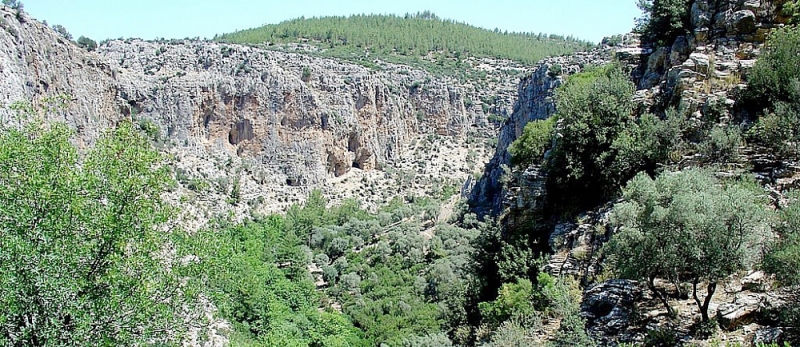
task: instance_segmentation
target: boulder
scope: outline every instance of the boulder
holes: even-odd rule
[[[635,281],[625,280],[610,280],[591,287],[585,291],[583,301],[581,305],[581,316],[587,319],[587,326],[592,335],[600,338],[618,335],[626,330],[631,323],[631,316],[635,306],[635,302],[642,297],[643,293]]]
[[[778,344],[781,340],[784,335],[783,328],[777,327],[770,327],[755,331],[752,338],[752,344],[755,346],[761,345]]]
[[[753,34],[756,30],[756,17],[752,10],[742,10],[735,12],[731,15],[730,20],[727,24],[727,28],[730,33],[735,34]]]
[[[769,277],[762,271],[756,271],[751,273],[745,277],[741,280],[742,288],[745,290],[756,292],[765,292],[771,289],[771,282]]]
[[[723,329],[730,330],[734,330],[742,326],[750,323],[754,321],[760,309],[761,303],[760,297],[756,295],[746,295],[738,298],[734,303],[720,304],[717,310],[717,318],[720,325]]]

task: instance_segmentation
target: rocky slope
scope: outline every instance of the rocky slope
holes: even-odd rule
[[[511,117],[501,129],[497,150],[470,194],[470,205],[481,215],[499,216],[505,228],[514,228],[517,216],[536,214],[546,197],[544,172],[536,166],[517,171],[510,171],[507,147],[520,135],[525,124],[533,120],[547,118],[555,112],[552,96],[562,79],[547,73],[554,64],[573,66],[567,73],[579,69],[583,60],[602,62],[613,56],[630,67],[633,81],[637,84],[636,100],[654,112],[663,111],[665,105],[681,105],[694,122],[702,122],[710,112],[719,112],[720,106],[728,116],[720,119],[722,123],[737,119],[748,119],[746,108],[737,100],[746,88],[743,77],[754,63],[770,29],[780,26],[787,20],[779,10],[784,1],[732,0],[695,0],[691,9],[691,28],[669,46],[655,47],[640,44],[636,35],[627,35],[621,46],[609,47],[569,60],[547,60],[520,85],[518,102]],[[700,314],[689,298],[674,297],[672,304],[679,308],[679,318],[671,321],[662,315],[656,302],[643,287],[634,282],[617,280],[605,281],[607,274],[602,273],[602,246],[614,232],[607,221],[613,201],[571,220],[559,223],[545,236],[553,253],[544,269],[552,274],[576,276],[586,284],[595,283],[584,292],[583,316],[588,319],[590,332],[602,343],[612,345],[620,341],[643,341],[650,329],[667,328],[678,332],[677,342],[690,342],[690,326]],[[792,291],[770,290],[770,279],[761,272],[733,276],[713,298],[711,311],[716,314],[724,329],[718,336],[719,340],[737,343],[772,342],[780,339],[781,329],[768,327],[757,317],[767,310],[780,306]],[[797,164],[777,159],[773,155],[758,148],[749,147],[740,149],[740,159],[728,166],[731,174],[745,170],[752,172],[778,200],[784,187],[796,187],[800,174]],[[676,168],[702,164],[695,156],[677,159]]]
[[[305,55],[262,50],[256,48],[199,41],[146,42],[139,40],[117,40],[104,43],[94,52],[86,52],[36,20],[3,7],[0,13],[0,105],[9,106],[21,101],[30,101],[41,117],[69,123],[76,131],[79,145],[91,143],[104,130],[127,118],[148,129],[160,147],[174,156],[181,188],[172,197],[184,203],[192,220],[221,215],[232,209],[239,218],[249,211],[276,212],[304,199],[311,189],[320,188],[335,202],[353,196],[372,206],[400,195],[433,194],[447,186],[459,186],[481,168],[491,149],[496,126],[484,111],[509,115],[514,81],[501,82],[489,90],[407,67],[378,62],[378,69]],[[11,126],[20,122],[19,115],[9,107],[0,108],[0,120]],[[68,99],[64,107],[54,107],[59,95]],[[490,96],[494,105],[482,105]]]

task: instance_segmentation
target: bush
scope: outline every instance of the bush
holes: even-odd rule
[[[66,28],[61,25],[55,25],[51,28],[57,33],[67,40],[72,40],[72,35],[68,32]]]
[[[303,67],[302,72],[301,79],[305,82],[309,82],[311,78],[311,70],[307,67]]]
[[[788,145],[800,141],[800,80],[800,28],[790,26],[777,29],[771,32],[763,53],[747,76],[748,84],[748,101],[758,110],[765,109],[764,115],[750,132],[754,139],[785,154],[797,154],[796,145]]]
[[[800,266],[800,201],[800,193],[794,191],[787,194],[790,203],[778,211],[779,221],[776,226],[776,231],[782,236],[779,240],[771,246],[769,252],[765,253],[764,266],[765,270],[777,275],[778,280],[785,285],[796,285],[800,284],[800,274],[797,270]]]
[[[738,150],[742,143],[741,129],[737,126],[722,127],[718,126],[712,129],[705,140],[699,144],[699,152],[705,156],[709,161],[716,162],[731,162],[737,160]]]
[[[510,164],[523,167],[539,162],[544,154],[546,150],[550,148],[552,141],[552,136],[556,118],[552,117],[542,120],[535,120],[529,123],[524,127],[522,135],[509,146],[508,151],[511,156]]]
[[[638,19],[636,31],[643,33],[645,41],[656,43],[661,46],[672,45],[673,41],[679,36],[687,33],[687,29],[691,28],[690,18],[691,0],[639,0],[637,6],[644,12],[643,17]]]
[[[89,51],[94,51],[97,47],[97,43],[93,40],[84,36],[80,36],[76,42],[78,46]]]
[[[561,75],[562,73],[562,66],[559,64],[554,64],[549,66],[548,70],[548,74],[551,78],[555,78]]]

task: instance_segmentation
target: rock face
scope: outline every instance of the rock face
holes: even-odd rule
[[[585,66],[607,64],[611,60],[610,50],[599,50],[586,53],[578,53],[572,56],[550,58],[543,61],[527,76],[520,81],[517,98],[512,115],[503,125],[499,132],[497,147],[493,157],[486,166],[483,174],[473,187],[470,194],[470,204],[478,214],[496,216],[500,214],[510,200],[516,200],[516,198],[508,198],[500,180],[506,173],[510,159],[508,148],[522,133],[524,128],[529,122],[548,118],[554,114],[556,109],[553,97],[556,89],[561,85],[565,76],[578,72]],[[534,168],[527,175],[525,179],[527,186],[535,190],[541,191],[542,178],[538,175],[539,170]],[[560,67],[561,74],[553,74],[553,67]],[[532,192],[530,196],[534,197],[538,196],[536,192]]]
[[[428,136],[462,141],[492,137],[495,131],[483,110],[500,115],[509,114],[514,81],[503,82],[488,89],[407,67],[378,62],[379,69],[321,58],[204,41],[175,40],[166,42],[149,42],[138,40],[116,40],[101,44],[95,52],[86,52],[37,21],[24,14],[18,18],[9,8],[0,10],[0,106],[26,100],[38,107],[46,106],[52,97],[64,94],[70,99],[65,108],[41,115],[51,120],[65,121],[76,130],[79,145],[89,144],[108,128],[125,119],[157,129],[156,140],[165,151],[173,154],[188,177],[241,183],[247,203],[259,198],[267,212],[277,211],[300,200],[313,188],[327,188],[326,193],[337,191],[329,186],[355,169],[362,174],[396,165],[411,141]],[[459,185],[472,174],[465,167],[450,167],[442,176],[459,182],[446,183]],[[13,127],[18,120],[13,110],[0,108],[0,120]],[[221,181],[217,188],[223,195],[232,186]],[[463,165],[463,158],[452,158],[451,166]],[[225,200],[224,196],[206,197],[206,201]],[[490,95],[493,105],[481,105]],[[475,164],[482,164],[479,152]]]

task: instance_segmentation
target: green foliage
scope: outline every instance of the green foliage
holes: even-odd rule
[[[499,326],[499,324],[513,317],[520,317],[529,315],[533,313],[534,309],[531,302],[533,295],[533,286],[530,280],[525,279],[521,279],[514,283],[508,283],[504,284],[499,291],[497,299],[491,302],[481,302],[478,307],[485,322],[495,326]]]
[[[676,332],[668,328],[656,327],[658,328],[650,329],[647,332],[643,346],[648,347],[661,347],[674,346],[679,345],[679,338]]]
[[[60,35],[65,39],[70,41],[72,40],[72,36],[63,25],[53,25],[53,30]]]
[[[766,115],[761,117],[756,125],[750,132],[753,138],[782,153],[796,155],[798,151],[797,143],[800,138],[800,93],[800,28],[789,26],[773,30],[770,34],[766,47],[747,77],[750,102],[757,107],[765,108]]]
[[[458,60],[464,55],[505,58],[525,63],[533,64],[547,56],[564,55],[589,46],[588,42],[578,40],[572,37],[526,33],[504,33],[482,29],[450,20],[443,20],[428,12],[402,16],[386,15],[356,15],[345,17],[300,18],[272,25],[221,35],[218,40],[226,42],[245,44],[280,43],[294,43],[305,40],[328,50],[326,54],[352,58],[364,56],[367,51],[379,57],[424,57],[430,52],[441,52],[444,58]]]
[[[639,171],[655,172],[659,163],[668,162],[674,150],[682,145],[682,129],[684,129],[684,118],[672,108],[665,113],[665,120],[650,114],[644,114],[637,120],[628,125],[613,141],[611,148],[616,152],[614,161],[611,171],[616,173],[623,180],[629,178]]]
[[[183,267],[175,258],[182,255],[167,256],[171,238],[180,232],[167,233],[163,229],[174,213],[160,197],[171,180],[164,159],[130,123],[123,122],[118,128],[108,132],[82,157],[70,143],[71,132],[65,125],[56,123],[47,128],[29,124],[24,130],[3,130],[0,136],[0,207],[0,304],[0,345],[51,346],[93,345],[104,346],[177,343],[188,327],[186,313],[194,307],[191,287],[181,286],[179,277]]]
[[[700,153],[710,160],[716,162],[728,162],[735,161],[738,153],[738,148],[743,144],[741,129],[737,126],[731,126],[725,127],[715,126],[709,133],[708,137],[704,141],[699,144],[698,148]]]
[[[524,127],[522,135],[509,146],[508,150],[511,155],[511,164],[524,167],[537,162],[541,160],[546,150],[550,148],[553,137],[553,131],[556,118],[552,117],[542,120],[535,120],[529,123]]]
[[[557,114],[559,124],[556,130],[558,140],[547,165],[550,171],[549,186],[559,193],[550,195],[591,204],[616,194],[622,182],[627,178],[612,170],[616,157],[616,151],[613,147],[614,140],[632,124],[633,104],[632,98],[634,87],[618,66],[610,65],[601,68],[589,69],[585,72],[571,76],[565,85],[557,91]]]
[[[652,283],[656,277],[678,282],[688,281],[694,284],[695,298],[703,316],[703,320],[707,321],[708,300],[714,292],[716,282],[739,270],[750,268],[760,255],[765,241],[771,237],[770,224],[772,215],[766,207],[768,201],[764,193],[756,183],[745,179],[723,181],[715,178],[710,172],[694,169],[681,172],[663,173],[654,180],[645,174],[639,174],[628,183],[624,191],[625,201],[614,206],[612,217],[612,222],[620,228],[605,247],[610,263],[618,275],[624,278],[647,280],[651,290],[661,297],[667,307],[671,311],[662,293],[658,292]],[[703,303],[696,296],[696,285],[703,281],[709,281],[709,293]]]
[[[797,202],[800,195],[796,192],[792,192],[788,194],[790,202],[787,206],[779,210],[778,214],[779,220],[776,226],[776,231],[780,234],[780,239],[772,246],[770,251],[766,253],[764,261],[764,268],[768,271],[777,275],[778,280],[785,285],[795,285],[800,284],[800,274],[797,270],[800,266],[800,203]]]
[[[77,40],[76,42],[78,46],[89,51],[94,51],[97,47],[97,43],[93,40],[84,36],[80,36]]]
[[[548,74],[551,78],[555,78],[561,75],[562,73],[562,66],[559,64],[554,64],[548,67]]]
[[[422,336],[416,336],[408,338],[403,341],[403,347],[452,347],[453,344],[445,333],[438,333],[434,334]]]
[[[637,20],[637,26],[636,30],[642,33],[647,41],[655,43],[662,46],[667,45],[672,45],[673,41],[679,36],[687,33],[689,28],[691,28],[690,18],[691,0],[639,0],[637,5],[643,12],[643,17]]]
[[[320,296],[311,280],[306,274],[307,259],[300,247],[302,240],[292,233],[286,231],[281,217],[272,216],[259,221],[212,231],[203,231],[185,241],[185,245],[200,259],[201,266],[197,273],[193,273],[193,279],[202,281],[222,314],[234,323],[238,343],[248,343],[255,346],[359,346],[365,345],[359,332],[347,318],[332,312],[320,312]]]
[[[534,331],[541,328],[541,322],[545,319],[561,319],[560,327],[551,341],[549,345],[554,346],[594,346],[595,344],[585,331],[585,321],[580,315],[580,305],[582,292],[577,282],[570,279],[554,278],[545,273],[540,273],[535,286],[528,280],[519,280],[515,283],[506,283],[500,289],[496,300],[479,304],[484,323],[493,328],[497,327],[488,346],[528,346]]]
[[[305,82],[309,82],[311,78],[311,72],[310,68],[306,67],[303,67],[302,72],[301,79]]]
[[[784,16],[790,17],[790,24],[795,24],[795,25],[800,23],[800,1],[796,0],[790,0],[783,4],[782,10]]]

